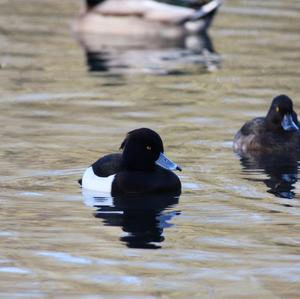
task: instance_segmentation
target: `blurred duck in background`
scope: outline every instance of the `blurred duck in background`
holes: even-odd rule
[[[85,7],[73,25],[77,40],[85,51],[87,64],[91,72],[101,72],[126,73],[137,72],[163,74],[186,73],[182,70],[188,65],[196,66],[198,72],[198,65],[206,71],[212,71],[216,69],[220,61],[220,57],[216,53],[212,42],[207,31],[218,9],[222,3],[222,0],[213,0],[209,1],[199,0],[166,0],[162,1],[146,0],[86,0]]]
[[[222,2],[221,0],[212,0],[208,2],[196,0],[163,1],[147,0],[86,0],[86,6],[75,24],[74,28],[76,32],[85,32],[105,34],[130,35],[133,36],[159,36],[165,38],[177,38],[184,34],[201,32],[207,29],[211,23],[214,15]]]

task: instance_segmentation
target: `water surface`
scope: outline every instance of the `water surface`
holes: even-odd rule
[[[139,51],[142,63],[110,68],[108,72],[89,72],[86,53],[70,32],[70,25],[80,8],[80,1],[40,1],[0,0],[0,21],[0,123],[1,127],[0,162],[1,169],[0,252],[0,298],[274,298],[298,298],[300,289],[299,229],[300,225],[299,184],[297,180],[298,162],[293,161],[288,173],[295,175],[289,191],[293,196],[276,196],[265,181],[270,179],[270,172],[262,164],[246,168],[232,151],[231,142],[235,133],[247,119],[265,114],[272,98],[284,92],[294,99],[296,111],[300,112],[300,69],[299,2],[295,0],[244,1],[240,0],[226,1],[217,17],[209,35],[214,47],[214,59],[208,61],[204,50],[196,55],[199,63],[194,63],[195,56],[186,53],[186,49],[174,47],[163,50],[164,64],[161,59],[162,50]],[[163,139],[167,155],[183,167],[183,172],[179,174],[183,185],[183,192],[179,199],[167,202],[147,212],[144,205],[137,211],[117,201],[108,203],[98,202],[96,207],[87,203],[77,182],[85,168],[103,154],[117,151],[126,132],[143,125],[159,132]],[[113,53],[108,51],[112,66],[121,66],[114,59]],[[123,52],[129,62],[136,53]],[[158,58],[153,66],[150,62],[152,58]],[[145,242],[145,231],[149,233]]]

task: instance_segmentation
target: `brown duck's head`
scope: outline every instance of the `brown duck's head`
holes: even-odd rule
[[[274,131],[285,131],[289,132],[298,131],[300,126],[299,125],[296,112],[293,109],[293,102],[288,96],[284,95],[279,95],[274,98],[271,105],[266,118],[267,127]]]

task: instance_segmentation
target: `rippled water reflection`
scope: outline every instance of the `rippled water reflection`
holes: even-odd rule
[[[0,106],[1,141],[0,148],[1,163],[0,256],[0,298],[121,298],[298,298],[300,290],[299,228],[300,222],[298,168],[296,160],[287,158],[288,170],[276,158],[276,163],[246,158],[241,159],[232,152],[232,137],[247,119],[265,114],[274,95],[285,93],[294,99],[296,111],[300,112],[299,97],[300,92],[299,81],[300,69],[299,4],[297,0],[279,1],[227,1],[217,16],[210,35],[221,62],[212,72],[180,56],[186,49],[168,49],[165,55],[179,55],[180,59],[171,59],[167,66],[158,63],[157,67],[168,71],[162,72],[139,71],[135,65],[124,70],[114,69],[109,73],[89,72],[85,52],[70,33],[70,24],[80,7],[80,1],[40,1],[0,0]],[[126,132],[141,126],[148,126],[159,132],[163,139],[168,156],[182,166],[183,172],[179,174],[184,188],[178,203],[171,200],[145,214],[145,206],[136,212],[119,201],[112,202],[106,207],[94,208],[86,205],[77,182],[85,168],[102,155],[116,151]],[[141,245],[161,248],[144,250]]]
[[[189,36],[182,40],[175,40],[173,44],[169,43],[165,44],[155,40],[142,39],[135,42],[130,39],[117,36],[115,40],[110,37],[104,37],[100,35],[92,34],[88,34],[78,37],[80,43],[85,52],[87,64],[90,72],[109,72],[114,74],[135,73],[148,73],[162,75],[183,75],[189,72],[203,72],[214,71],[219,67],[221,60],[220,56],[215,51],[212,40],[207,32],[202,32],[201,34]],[[188,66],[195,66],[194,70],[188,69]],[[114,41],[118,41],[117,45]]]
[[[292,191],[296,188],[294,186],[298,179],[298,167],[299,155],[295,154],[288,153],[284,155],[282,154],[264,155],[252,154],[242,155],[240,159],[241,165],[244,167],[246,175],[246,179],[256,182],[262,181],[266,186],[270,188],[267,192],[271,193],[279,197],[292,199],[296,194]],[[258,175],[256,174],[260,174],[263,173],[267,174],[267,178],[261,179],[254,178]],[[251,174],[251,177],[248,177],[249,173]]]
[[[173,226],[169,221],[175,216],[180,214],[180,211],[170,211],[170,208],[176,204],[178,204],[179,198],[171,195],[154,195],[126,196],[113,198],[104,196],[88,190],[83,190],[83,196],[86,204],[97,209],[94,215],[97,218],[102,220],[106,226],[121,227],[123,232],[127,234],[119,238],[130,248],[159,249],[164,239],[163,233],[165,228]]]

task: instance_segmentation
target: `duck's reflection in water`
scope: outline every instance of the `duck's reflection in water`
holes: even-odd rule
[[[142,248],[157,249],[161,248],[160,243],[164,242],[163,230],[173,225],[169,222],[172,218],[181,213],[170,209],[179,202],[179,197],[172,195],[153,195],[131,196],[125,196],[113,198],[104,196],[87,190],[83,190],[83,194],[86,205],[92,206],[97,209],[94,215],[97,218],[102,219],[104,224],[110,226],[120,226],[126,234],[119,239],[131,248]]]
[[[259,181],[263,181],[269,189],[267,192],[271,193],[278,197],[291,199],[294,198],[295,194],[293,191],[295,189],[294,185],[298,180],[298,162],[300,159],[300,154],[277,154],[267,155],[257,154],[253,155],[247,154],[243,154],[240,158],[241,163],[245,171],[257,173],[263,171],[269,178],[261,180],[247,177],[248,180]]]
[[[220,66],[220,57],[215,50],[211,39],[207,32],[203,32],[196,35],[188,35],[175,40],[170,41],[145,39],[141,40],[126,37],[110,37],[94,34],[87,34],[79,37],[79,41],[86,53],[86,61],[90,72],[108,72],[120,74],[131,73],[151,73],[163,75],[174,74],[186,74],[192,71],[203,72],[214,71]],[[187,71],[189,67],[195,67],[189,71]]]

